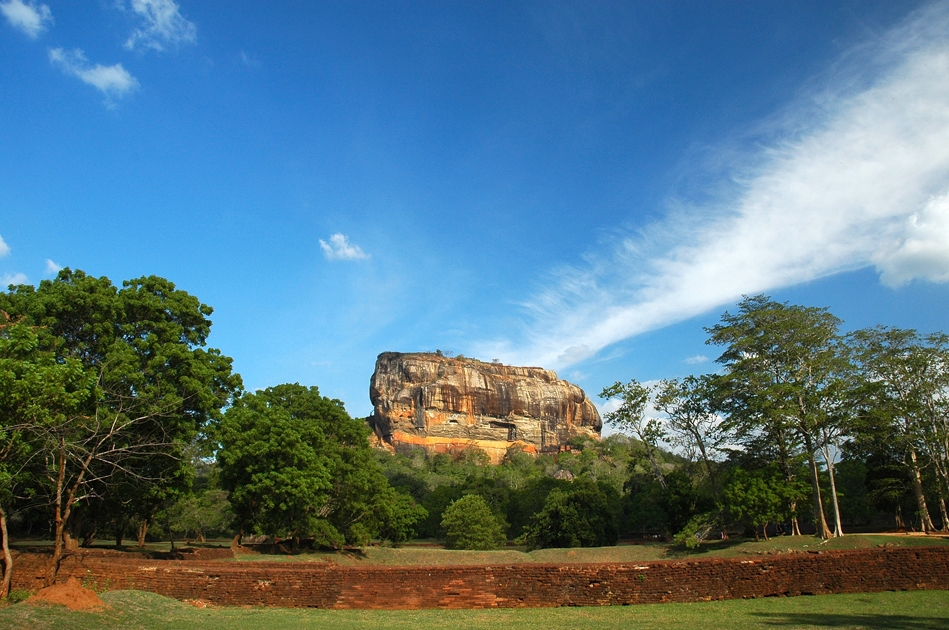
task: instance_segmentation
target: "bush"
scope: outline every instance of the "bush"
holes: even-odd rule
[[[573,482],[565,489],[555,489],[550,492],[541,511],[533,517],[525,533],[524,540],[529,550],[551,547],[593,547],[615,545],[619,537],[619,495],[613,487],[603,483],[595,483],[581,478]]]
[[[479,495],[471,494],[466,495],[455,501],[445,510],[441,525],[446,534],[447,545],[449,549],[485,550],[499,548],[505,541],[504,531],[501,524],[492,512],[486,501]]]
[[[677,535],[676,533],[673,539],[676,545],[684,546],[688,549],[698,549],[701,544],[718,525],[719,521],[718,514],[713,512],[695,515]]]

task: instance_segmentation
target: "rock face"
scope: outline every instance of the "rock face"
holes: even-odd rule
[[[556,372],[534,367],[512,367],[463,358],[451,358],[429,353],[386,353],[379,354],[370,386],[370,396],[374,409],[368,421],[378,439],[386,446],[400,452],[421,448],[434,452],[455,452],[474,447],[485,451],[493,463],[499,463],[509,448],[515,445],[530,453],[557,452],[569,438],[582,434],[598,440],[602,423],[596,408],[579,387],[557,378]]]

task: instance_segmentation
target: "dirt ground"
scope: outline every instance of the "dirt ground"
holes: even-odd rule
[[[82,587],[78,579],[70,577],[65,584],[58,584],[39,590],[37,594],[30,597],[26,602],[31,603],[51,603],[63,605],[73,610],[91,610],[108,608],[105,604],[93,590]]]

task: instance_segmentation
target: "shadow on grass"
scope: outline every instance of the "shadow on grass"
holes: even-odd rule
[[[751,616],[758,618],[761,623],[770,626],[810,627],[821,628],[859,628],[867,630],[944,630],[949,627],[949,617],[918,617],[902,615],[867,615],[845,614],[797,613],[751,613]]]
[[[749,540],[744,538],[735,537],[729,539],[707,542],[703,544],[697,549],[689,549],[683,546],[679,546],[669,545],[665,557],[672,559],[677,559],[700,558],[705,556],[714,555],[726,550],[741,546],[749,542]]]

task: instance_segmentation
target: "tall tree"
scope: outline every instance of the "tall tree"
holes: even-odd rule
[[[822,538],[842,534],[833,469],[832,455],[839,432],[832,426],[837,417],[832,411],[837,409],[841,388],[840,383],[849,368],[838,332],[841,322],[824,308],[805,307],[775,302],[763,294],[743,299],[736,314],[724,313],[721,323],[705,330],[711,335],[707,343],[725,346],[725,350],[718,360],[726,369],[718,384],[725,391],[730,422],[747,432],[750,427],[772,433],[792,430],[800,440],[810,471],[815,523]],[[832,533],[826,520],[821,493],[818,455],[821,451],[824,455],[831,486],[830,497],[835,516],[835,528]]]
[[[89,398],[92,384],[77,361],[57,362],[53,354],[39,349],[37,329],[21,321],[11,321],[5,312],[0,312],[0,534],[4,559],[4,572],[0,588],[0,598],[8,593],[14,565],[14,560],[9,548],[8,525],[9,512],[23,486],[28,487],[41,466],[43,453],[37,450],[31,440],[33,427],[55,422],[58,417],[71,414]]]
[[[78,501],[98,499],[113,488],[115,478],[134,479],[144,488],[169,488],[182,478],[180,471],[186,464],[184,451],[220,413],[220,409],[240,387],[240,377],[231,372],[231,360],[214,349],[205,349],[212,309],[167,280],[153,276],[127,281],[118,289],[105,277],[97,278],[65,268],[53,281],[43,281],[38,288],[23,284],[0,296],[0,308],[37,329],[39,349],[54,356],[56,364],[78,364],[91,384],[91,395],[68,413],[48,414],[44,422],[31,422],[27,428],[31,442],[42,453],[55,525],[54,551],[47,576],[48,582],[54,581],[65,546],[73,544],[68,535],[68,526]]]
[[[627,384],[617,382],[601,391],[600,397],[606,399],[619,398],[620,406],[615,410],[606,414],[605,419],[607,423],[633,435],[642,443],[658,483],[664,489],[668,486],[658,460],[659,443],[665,435],[662,425],[658,419],[646,417],[646,413],[652,389],[633,379]]]
[[[667,415],[667,426],[672,436],[672,441],[682,447],[691,460],[700,458],[706,469],[714,498],[717,500],[719,492],[713,460],[713,450],[719,445],[722,435],[720,428],[721,417],[712,408],[712,377],[699,377],[689,376],[682,379],[661,380],[656,392],[655,407]]]
[[[423,519],[424,513],[395,495],[371,454],[366,423],[348,416],[341,401],[320,396],[318,388],[285,384],[241,396],[227,411],[215,436],[221,446],[217,452],[222,486],[231,493],[230,498],[239,525],[234,544],[239,544],[243,533],[255,530],[271,536],[300,538],[313,537],[317,544],[340,547],[344,542],[364,543],[373,535],[382,531],[400,532],[411,526],[412,515]]]
[[[935,529],[926,499],[922,479],[923,466],[933,466],[941,488],[939,500],[943,529],[949,527],[949,516],[946,512],[946,500],[949,496],[949,337],[941,333],[923,336],[914,330],[883,327],[855,331],[851,336],[856,357],[866,376],[869,393],[863,431],[870,434],[884,432],[899,446],[911,480],[923,532]]]

